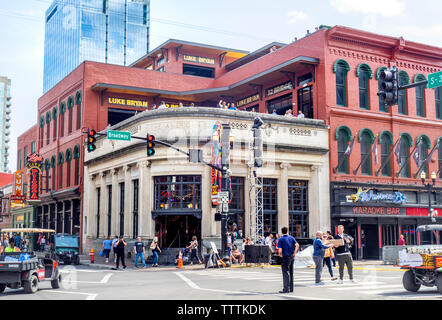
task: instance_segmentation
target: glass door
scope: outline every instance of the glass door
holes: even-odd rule
[[[299,91],[298,92],[298,113],[300,109],[306,118],[310,118],[313,119],[313,107],[312,90],[312,86],[308,86],[297,90]]]

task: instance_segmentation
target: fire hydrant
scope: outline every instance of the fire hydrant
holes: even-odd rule
[[[93,264],[94,262],[94,250],[92,247],[89,254],[90,256],[90,263]]]

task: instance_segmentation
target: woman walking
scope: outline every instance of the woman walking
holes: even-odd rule
[[[152,242],[150,246],[151,251],[152,249],[153,256],[152,267],[158,267],[158,258],[159,258],[158,254],[161,253],[161,249],[159,248],[158,241],[158,237],[154,237]]]
[[[191,254],[190,261],[190,265],[193,265],[193,261],[195,257],[197,259],[199,264],[203,264],[202,263],[198,256],[198,244],[197,237],[193,235],[192,240],[189,245],[189,246],[185,247],[190,250]]]

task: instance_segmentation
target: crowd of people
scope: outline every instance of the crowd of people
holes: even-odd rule
[[[20,234],[16,234],[10,237],[6,234],[2,234],[0,237],[0,254],[4,252],[16,252],[27,251],[32,248],[30,248],[30,241],[28,237],[28,236],[21,237]]]

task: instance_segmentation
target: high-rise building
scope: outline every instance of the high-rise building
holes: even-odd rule
[[[11,99],[10,90],[11,84],[11,80],[6,77],[0,76],[0,172],[8,172],[9,154],[9,143],[10,127]]]
[[[150,12],[150,0],[54,0],[46,12],[45,21],[45,41],[43,87],[43,92],[46,92],[84,61],[88,60],[113,64],[128,65],[148,52],[149,44]]]

